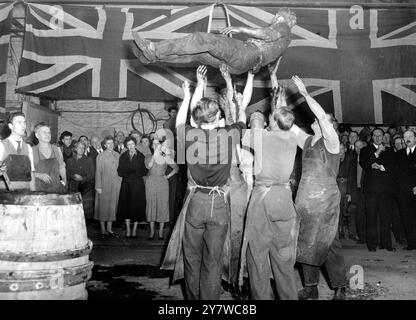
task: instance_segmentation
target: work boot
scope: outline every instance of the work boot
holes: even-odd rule
[[[318,289],[316,285],[312,286],[306,286],[298,292],[298,299],[301,300],[316,300],[319,298],[319,294]]]
[[[336,288],[332,300],[346,300],[346,288],[344,287],[340,287],[342,288]]]

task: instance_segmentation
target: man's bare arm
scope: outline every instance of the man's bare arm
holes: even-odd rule
[[[310,109],[314,114],[318,121],[321,129],[325,144],[328,149],[332,153],[339,153],[339,140],[338,135],[332,123],[328,118],[324,110],[320,105],[315,99],[311,97],[307,91],[305,86],[300,78],[296,76],[293,76],[292,79],[298,89],[300,94],[304,97]]]
[[[182,103],[177,114],[176,121],[176,127],[180,126],[185,124],[189,107],[191,97],[189,84],[186,80],[182,85],[184,96]]]
[[[203,65],[200,65],[197,69],[196,73],[197,79],[197,85],[193,94],[190,107],[191,111],[194,109],[198,101],[203,98],[204,91],[206,82],[206,77],[207,67]]]
[[[249,104],[251,100],[252,96],[253,89],[254,75],[251,71],[248,71],[248,73],[245,87],[243,93],[242,108],[245,110]]]
[[[233,88],[232,79],[227,66],[223,63],[220,67],[220,72],[226,83],[226,99],[225,103],[226,105],[224,106],[225,110],[224,110],[226,118],[227,124],[230,124],[235,123],[236,119],[236,114],[237,112],[235,104],[233,100]]]

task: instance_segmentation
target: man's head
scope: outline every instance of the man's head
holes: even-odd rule
[[[60,140],[64,146],[65,145],[66,147],[70,147],[72,143],[72,133],[68,131],[63,131],[60,136]]]
[[[8,126],[13,134],[23,137],[25,136],[26,126],[26,121],[24,113],[20,112],[14,112],[9,115],[8,120]]]
[[[101,149],[101,146],[100,139],[97,135],[93,135],[91,138],[91,145],[96,149]]]
[[[354,145],[354,148],[356,152],[359,155],[360,154],[360,150],[368,144],[365,141],[357,140]]]
[[[402,149],[406,147],[406,146],[405,142],[403,138],[399,136],[397,136],[394,140],[394,147],[397,151]]]
[[[405,143],[407,147],[412,148],[416,145],[416,139],[415,132],[411,130],[406,130],[408,131],[405,131],[403,136]]]
[[[250,124],[250,128],[253,129],[263,129],[265,126],[266,121],[265,117],[262,112],[257,111],[255,112],[253,112],[250,116],[249,122]]]
[[[35,135],[39,142],[50,143],[51,139],[51,132],[50,127],[47,123],[43,122],[39,122],[41,123],[36,124],[34,128]]]
[[[274,24],[276,23],[283,22],[282,19],[283,20],[288,24],[289,28],[291,28],[297,24],[297,19],[295,14],[293,11],[286,7],[282,7],[284,8],[279,8],[279,9],[276,14],[271,23]]]
[[[125,136],[123,132],[122,131],[118,131],[116,134],[116,138],[117,144],[123,144],[125,139]]]
[[[350,145],[354,145],[357,140],[359,140],[358,133],[357,131],[351,131],[348,136],[348,141]]]
[[[294,114],[289,108],[285,107],[281,107],[281,108],[276,109],[270,117],[270,127],[273,128],[278,128],[281,130],[286,131],[290,130],[293,125],[295,118]]]
[[[85,135],[81,135],[78,140],[79,142],[83,142],[86,148],[87,148],[89,144],[89,140],[88,139]]]
[[[383,140],[384,132],[381,128],[374,128],[372,132],[372,140],[374,144],[378,146],[382,144]]]
[[[391,137],[390,133],[386,132],[385,132],[383,136],[383,144],[386,145],[390,146],[391,142]]]
[[[170,106],[167,110],[170,117],[171,118],[176,118],[176,117],[178,110],[177,106],[175,105],[171,105],[173,106]]]
[[[206,98],[201,98],[197,103],[195,107],[192,111],[192,116],[196,124],[200,126],[204,124],[215,124],[219,121],[220,115],[220,109],[218,103],[214,100]]]

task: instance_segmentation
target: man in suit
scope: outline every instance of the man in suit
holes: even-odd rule
[[[103,149],[100,142],[100,138],[98,136],[94,135],[91,138],[91,145],[88,149],[87,156],[91,158],[93,160],[94,168],[95,168],[96,163],[96,159],[99,153],[103,152]]]
[[[115,138],[116,142],[115,145],[114,150],[120,154],[124,151],[125,147],[124,144],[125,136],[123,132],[122,131],[118,131]]]
[[[366,224],[365,205],[364,196],[362,188],[364,175],[364,171],[359,162],[359,158],[360,152],[363,147],[367,146],[366,142],[360,140],[356,140],[354,144],[354,154],[350,153],[349,157],[351,157],[351,168],[349,172],[347,190],[347,200],[350,204],[348,208],[348,212],[351,217],[351,220],[355,220],[354,224],[355,222],[357,237],[357,243],[363,244],[366,243]]]
[[[358,139],[358,131],[350,131],[348,135],[348,143],[346,147],[345,154],[345,165],[348,169],[345,183],[346,191],[344,212],[345,216],[347,222],[348,220],[348,235],[350,239],[358,240],[355,218],[355,214],[349,209],[349,205],[351,202],[351,170],[356,171],[357,158],[357,154],[355,151],[355,143]],[[340,163],[340,170],[342,166]]]
[[[384,132],[381,128],[375,128],[372,133],[372,142],[361,150],[359,163],[365,171],[364,184],[365,205],[367,218],[366,220],[367,244],[369,251],[376,251],[378,243],[380,249],[385,249],[389,251],[395,251],[392,245],[390,226],[391,220],[392,186],[394,182],[395,164],[395,159],[394,154],[391,148],[385,147],[382,143]],[[379,220],[379,232],[377,226],[377,217]]]
[[[404,138],[406,146],[407,147],[397,152],[397,184],[398,190],[397,194],[399,207],[403,222],[407,241],[407,245],[406,250],[412,250],[416,249],[416,142],[415,131],[407,130],[404,134]]]

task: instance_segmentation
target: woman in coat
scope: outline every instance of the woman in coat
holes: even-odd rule
[[[95,211],[94,218],[100,222],[101,228],[101,237],[104,238],[107,236],[118,237],[118,235],[112,231],[112,222],[116,220],[116,215],[119,197],[121,183],[121,179],[118,174],[117,171],[119,160],[119,154],[114,149],[114,138],[111,136],[107,136],[104,140],[105,151],[99,154],[98,155],[96,161],[95,184],[96,195],[95,202]]]
[[[126,222],[126,238],[136,237],[136,234],[138,223],[146,221],[146,201],[144,180],[143,177],[147,174],[147,170],[145,166],[145,156],[136,149],[136,139],[130,136],[124,142],[127,149],[128,150],[120,155],[119,163],[117,171],[122,180],[118,206],[118,212]],[[131,235],[130,224],[131,220],[133,223],[133,230]]]

